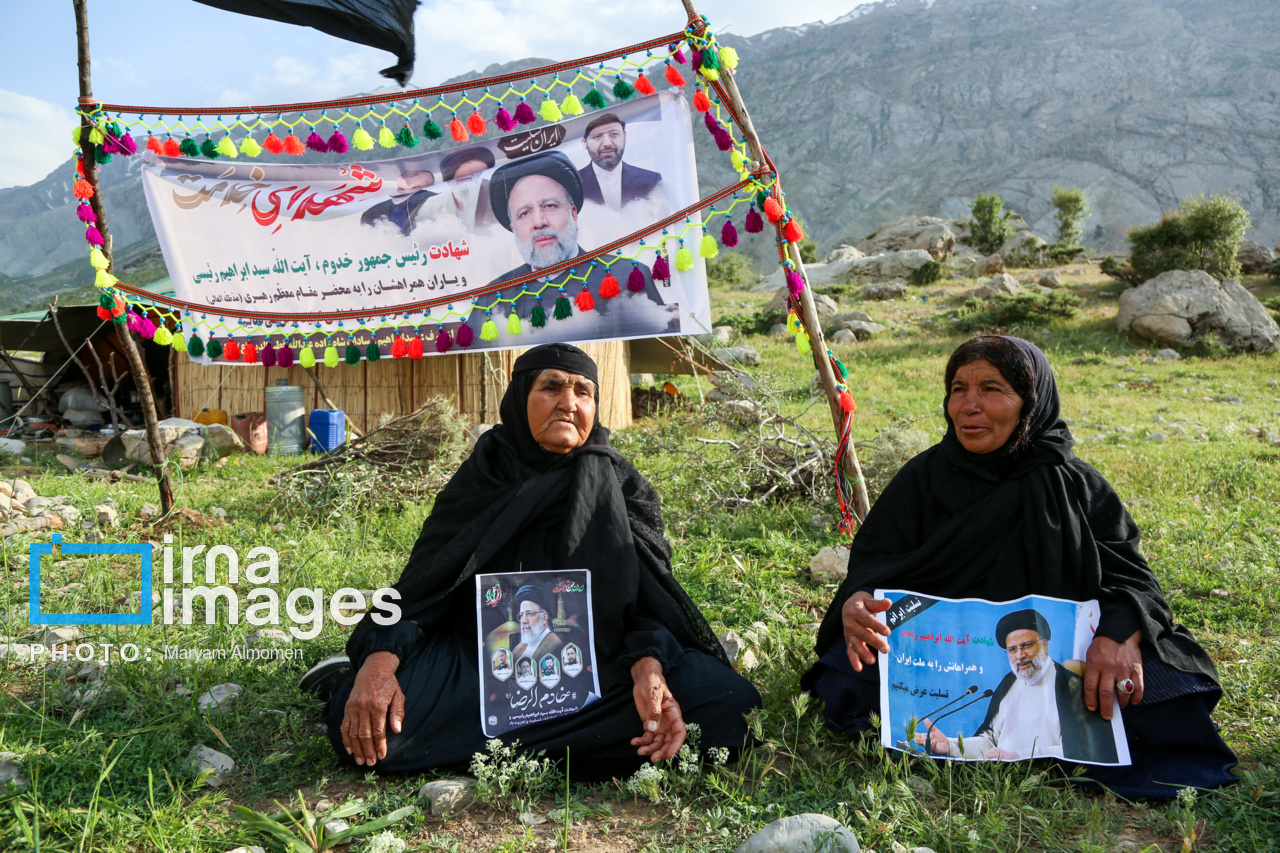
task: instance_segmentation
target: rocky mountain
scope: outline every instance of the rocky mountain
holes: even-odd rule
[[[1094,209],[1084,241],[1091,248],[1121,248],[1126,228],[1155,219],[1189,193],[1235,192],[1254,217],[1254,237],[1269,245],[1280,238],[1280,29],[1273,0],[889,0],[857,8],[837,21],[774,30],[747,38],[722,36],[743,55],[738,77],[754,121],[783,177],[788,196],[824,249],[863,237],[888,219],[907,214],[962,216],[976,193],[997,192],[1043,236],[1054,233],[1049,199],[1054,183],[1085,187]],[[84,256],[82,229],[73,214],[69,165],[33,186],[0,190],[0,274],[22,281]],[[118,248],[153,239],[135,162],[119,158],[104,169],[104,191]],[[699,132],[700,173],[706,190],[725,185],[732,178],[706,134]]]

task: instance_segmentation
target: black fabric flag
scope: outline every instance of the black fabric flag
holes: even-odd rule
[[[420,0],[195,0],[200,3],[228,11],[317,29],[327,34],[394,53],[398,60],[397,64],[380,72],[405,87],[412,73],[415,55],[413,14]]]

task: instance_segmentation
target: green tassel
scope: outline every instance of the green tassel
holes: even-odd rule
[[[218,142],[216,146],[217,153],[225,157],[233,158],[237,157],[239,153],[229,135],[224,135]]]
[[[755,201],[757,209],[763,212],[765,202],[768,197],[767,191],[762,190],[757,193]]]
[[[574,116],[582,114],[584,111],[582,103],[571,91],[564,99],[560,107],[565,115]]]
[[[619,76],[613,87],[613,94],[621,100],[626,100],[632,97],[634,90],[633,86],[624,79]]]
[[[719,255],[719,246],[715,239],[708,233],[703,235],[700,246],[700,255],[704,258],[713,258]]]
[[[479,337],[485,341],[491,341],[498,338],[499,332],[496,323],[490,318],[485,321],[481,328]]]
[[[848,371],[845,365],[838,359],[834,359],[836,367],[841,377],[841,381],[844,382],[848,380]]]
[[[353,344],[349,343],[345,349],[344,362],[348,365],[354,366],[360,363],[361,359],[359,348]]]
[[[583,99],[584,104],[594,109],[603,109],[608,105],[603,95],[594,85]]]
[[[720,68],[720,57],[717,49],[711,48],[702,52],[702,57],[701,70],[714,70]]]
[[[189,356],[196,358],[203,356],[205,352],[205,347],[203,341],[194,333],[187,343],[186,351]]]
[[[114,298],[111,294],[104,291],[100,296],[99,305],[103,308],[109,311],[115,307],[115,303]]]
[[[103,146],[99,145],[94,147],[94,156],[95,162],[99,165],[105,165],[112,161],[112,155],[106,152]]]
[[[167,327],[162,324],[158,326],[153,340],[157,345],[164,346],[170,345],[173,341],[173,334]]]
[[[522,330],[519,317],[514,308],[508,318],[507,329],[509,335],[519,335]]]
[[[182,155],[192,157],[198,156],[200,152],[198,144],[188,136],[181,140],[179,147]]]
[[[676,254],[675,261],[676,269],[683,272],[691,270],[694,264],[694,260],[691,251],[686,247],[682,245]]]
[[[371,341],[366,348],[365,357],[366,361],[374,362],[380,360],[381,356],[380,350],[376,342],[371,340]]]
[[[331,368],[335,367],[339,364],[340,360],[336,347],[330,343],[324,350],[323,360],[325,365]]]
[[[308,369],[314,367],[316,363],[314,351],[307,341],[304,340],[301,345],[299,357],[299,364],[304,368]]]
[[[428,116],[423,126],[423,136],[429,140],[434,140],[442,138],[443,132],[439,125],[429,116]]]
[[[260,155],[262,149],[258,142],[250,135],[243,140],[240,146],[240,152],[249,157],[256,157]]]
[[[549,122],[555,122],[563,119],[563,114],[560,108],[552,98],[546,97],[541,104],[539,112],[542,118]]]
[[[384,125],[380,128],[378,135],[378,142],[381,147],[392,148],[396,146],[396,137],[389,128]]]
[[[811,346],[809,336],[804,332],[802,331],[797,333],[796,338],[797,349],[802,354],[807,354],[811,352]]]
[[[372,137],[362,126],[358,126],[352,137],[352,145],[359,150],[369,150],[374,146],[374,141]]]
[[[541,328],[545,327],[546,321],[546,314],[544,308],[540,304],[536,304],[531,311],[530,322],[531,326],[535,328]]]
[[[213,360],[217,359],[222,355],[223,347],[219,341],[211,338],[205,350],[208,357]]]
[[[554,319],[560,320],[568,319],[572,314],[571,304],[566,296],[560,296],[557,300],[554,309]]]
[[[200,150],[203,155],[210,159],[216,159],[221,155],[212,139],[207,136],[200,145]]]
[[[396,136],[396,141],[402,146],[406,148],[412,148],[417,146],[420,140],[416,137],[410,127],[406,124]]]

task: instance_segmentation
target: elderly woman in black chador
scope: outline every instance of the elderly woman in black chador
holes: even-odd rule
[[[685,741],[686,723],[699,723],[703,747],[741,748],[748,737],[744,716],[761,702],[757,691],[732,669],[710,627],[671,573],[671,548],[664,536],[657,492],[613,447],[597,418],[598,384],[595,362],[573,345],[551,344],[533,348],[518,358],[500,410],[502,423],[481,436],[474,451],[438,496],[397,585],[404,617],[395,625],[379,626],[366,616],[346,644],[355,679],[324,666],[310,673],[303,688],[337,683],[324,713],[332,744],[342,758],[387,773],[413,773],[435,767],[466,764],[486,743],[481,724],[475,574],[584,568],[592,571],[591,604],[600,698],[573,714],[522,726],[502,736],[529,750],[570,758],[575,779],[626,774],[645,761],[671,758]],[[547,609],[546,593],[529,587],[516,596],[531,613]]]
[[[948,428],[942,441],[909,461],[885,489],[852,544],[848,574],[825,615],[817,636],[818,662],[802,677],[802,685],[823,701],[830,726],[848,733],[866,731],[879,707],[877,652],[887,653],[889,629],[879,617],[891,603],[872,597],[876,588],[905,589],[931,596],[1006,601],[1034,593],[1072,600],[1099,600],[1101,621],[1087,655],[1083,687],[1086,710],[1109,719],[1117,696],[1130,746],[1132,767],[1088,767],[1088,778],[1126,797],[1172,797],[1181,786],[1212,787],[1235,781],[1228,771],[1237,762],[1209,718],[1222,693],[1212,661],[1186,628],[1177,624],[1139,547],[1139,531],[1110,484],[1092,467],[1074,456],[1069,430],[1060,416],[1056,384],[1044,353],[1019,338],[987,336],[965,342],[953,353],[946,367],[944,407]]]

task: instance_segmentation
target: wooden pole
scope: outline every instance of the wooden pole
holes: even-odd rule
[[[805,283],[800,299],[800,307],[805,326],[810,338],[817,370],[827,396],[837,436],[837,442],[841,442],[845,413],[839,401],[838,382],[831,364],[826,355],[827,348],[808,279],[796,244],[786,243],[788,253],[797,273]],[[731,69],[722,66],[719,70],[721,83],[730,103],[740,120],[740,128],[752,158],[759,164],[769,163]],[[846,446],[842,464],[846,476],[853,489],[852,508],[859,524],[865,519],[870,506],[864,477],[850,436]],[[692,23],[702,21],[691,0],[681,0]],[[781,197],[780,177],[775,175],[776,189]]]
[[[87,114],[95,103],[91,89],[90,52],[87,7],[87,0],[73,0],[77,30],[80,107],[83,111],[81,119],[81,149],[85,180],[95,188],[89,202],[97,218],[96,226],[106,242],[104,247],[110,272],[113,266],[108,228],[96,172],[93,144],[90,140],[91,123]],[[162,514],[167,515],[173,510],[173,492],[167,470],[164,466],[163,445],[160,439],[151,379],[138,344],[126,324],[119,324],[118,334],[137,388],[153,464],[157,470],[157,480]]]

